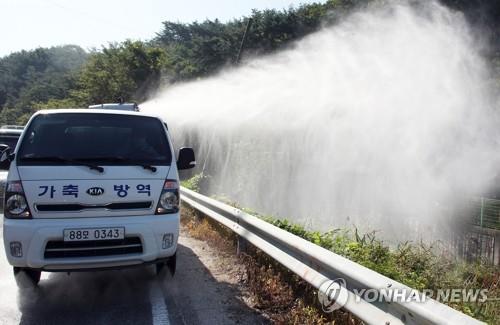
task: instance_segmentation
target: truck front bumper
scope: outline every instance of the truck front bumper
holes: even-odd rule
[[[177,249],[177,244],[179,233],[179,213],[174,214],[140,216],[60,219],[38,219],[24,220],[4,219],[3,235],[6,254],[9,263],[15,267],[38,269],[49,271],[91,270],[96,269],[118,268],[162,261],[174,255]],[[104,227],[125,227],[125,237],[137,239],[142,248],[140,252],[126,253],[117,244],[112,245],[121,253],[113,254],[114,250],[109,250],[110,254],[103,256],[69,257],[46,257],[47,242],[62,242],[64,229],[90,229]],[[10,245],[21,246],[21,257],[18,250],[12,250]]]

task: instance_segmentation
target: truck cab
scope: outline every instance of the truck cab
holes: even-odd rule
[[[153,263],[159,272],[166,264],[175,273],[177,242],[179,234],[179,183],[178,170],[191,168],[196,164],[192,148],[181,148],[176,161],[169,133],[163,121],[157,117],[136,112],[101,109],[39,110],[29,121],[15,150],[6,150],[0,160],[2,165],[9,170],[5,194],[4,215],[4,243],[8,261],[14,268],[14,275],[25,274],[35,283],[39,281],[41,271],[79,271],[125,267]]]

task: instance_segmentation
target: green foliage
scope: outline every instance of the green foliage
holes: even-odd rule
[[[42,48],[31,51],[23,51],[15,53],[0,59],[0,123],[16,123],[20,116],[31,113],[34,103],[46,102],[52,99],[57,99],[61,100],[69,97],[71,89],[75,88],[77,72],[87,58],[87,54],[79,46],[67,45],[69,46],[54,47],[46,49]]]
[[[376,238],[375,233],[371,233],[360,235],[357,230],[352,231],[336,229],[325,233],[306,230],[303,226],[291,223],[285,219],[277,219],[267,216],[265,220],[278,227],[336,253],[377,272],[413,288],[420,290],[427,289],[433,290],[451,288],[476,289],[489,289],[488,297],[495,298],[500,296],[500,270],[494,266],[479,263],[471,264],[455,260],[439,243],[428,245],[422,243],[418,244],[408,242],[400,244],[395,249],[391,249],[382,241]],[[500,321],[500,303],[495,301],[480,303],[462,302],[449,304],[454,308],[479,319],[496,324]]]
[[[334,0],[324,4],[311,4],[280,11],[276,10],[254,10],[251,16],[223,23],[216,19],[188,24],[169,22],[164,22],[164,28],[157,35],[153,42],[166,50],[168,63],[171,67],[171,77],[175,80],[204,76],[214,72],[226,65],[234,63],[239,51],[243,34],[249,17],[253,21],[245,46],[245,52],[253,55],[267,53],[281,48],[285,45],[318,29],[320,25],[327,16],[328,11],[340,7]]]
[[[25,125],[28,121],[32,114],[41,109],[48,109],[71,108],[76,108],[81,107],[81,104],[77,102],[73,99],[68,98],[66,99],[50,99],[46,102],[31,102],[30,106],[23,109],[12,110],[7,108],[3,112],[5,116],[10,116],[5,119],[12,122],[17,125]]]
[[[164,22],[164,28],[155,39],[154,43],[166,50],[168,62],[171,68],[171,76],[176,80],[202,76],[214,71],[224,65],[236,55],[238,47],[238,41],[241,37],[241,29],[235,30],[232,23],[224,24],[217,20],[212,21],[208,20],[202,23],[195,22],[191,24],[185,24],[169,22]]]
[[[66,46],[15,53],[0,60],[0,110],[0,123],[24,123],[35,110],[46,108],[84,107],[90,104],[108,102],[114,102],[120,97],[128,101],[139,101],[144,100],[147,90],[154,88],[160,80],[161,75],[167,65],[164,50],[141,42],[126,41],[120,44],[111,45],[101,51],[96,51],[88,54],[76,46]]]
[[[203,174],[199,173],[188,179],[183,181],[181,181],[181,186],[182,186],[193,191],[199,192],[200,188],[200,184],[204,177]]]
[[[165,54],[162,49],[155,47],[147,46],[145,43],[137,41],[126,41],[117,45],[111,45],[99,52],[93,52],[80,73],[78,81],[78,89],[72,94],[80,101],[89,104],[111,102],[116,102],[119,97],[126,101],[139,101],[144,100],[147,90],[153,87],[159,82],[162,70],[165,63]]]

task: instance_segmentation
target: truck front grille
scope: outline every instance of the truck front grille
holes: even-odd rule
[[[126,237],[125,239],[115,240],[89,241],[65,242],[61,240],[59,241],[49,241],[45,247],[44,258],[48,259],[57,258],[88,257],[134,254],[139,254],[143,252],[143,247],[141,239],[138,237]]]
[[[87,210],[101,209],[110,210],[146,210],[152,207],[153,202],[149,201],[144,201],[142,202],[132,202],[114,203],[93,205],[77,204],[36,204],[35,206],[37,211],[42,212],[77,212]]]

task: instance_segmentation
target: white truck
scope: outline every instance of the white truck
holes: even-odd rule
[[[0,168],[9,170],[5,195],[3,235],[7,259],[14,268],[15,278],[29,278],[35,285],[39,282],[41,271],[75,271],[117,268],[154,263],[159,273],[165,265],[175,273],[177,243],[179,232],[179,184],[178,169],[188,169],[195,165],[194,151],[190,148],[181,148],[176,161],[167,126],[160,118],[138,112],[103,109],[40,110],[29,121],[15,149],[5,151],[0,160]]]

